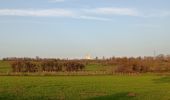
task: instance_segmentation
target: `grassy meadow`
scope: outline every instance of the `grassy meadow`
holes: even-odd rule
[[[121,75],[103,75],[73,76],[40,76],[42,75],[34,76],[0,76],[0,100],[170,100],[170,76],[151,74],[128,75],[123,75],[119,74]],[[90,71],[104,71],[109,69],[111,67],[107,66],[103,66],[97,65],[91,64],[93,65],[88,65],[85,70]],[[6,73],[11,72],[10,64],[7,62],[1,61],[0,64],[0,72],[2,73]]]
[[[170,100],[170,77],[166,76],[144,75],[140,75],[142,76],[43,76],[45,77],[39,76],[1,76],[0,79],[0,99],[3,100],[57,100],[78,100],[82,99],[89,100]]]
[[[9,63],[10,62],[4,61],[0,61],[0,73],[6,73],[11,72],[11,67]]]

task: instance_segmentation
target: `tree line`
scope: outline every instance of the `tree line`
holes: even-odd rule
[[[13,72],[50,72],[69,71],[81,71],[85,69],[85,66],[87,66],[90,64],[95,64],[105,66],[109,66],[113,67],[113,72],[118,73],[137,73],[156,72],[170,72],[170,56],[160,55],[159,55],[155,57],[114,57],[102,59],[95,59],[89,60],[81,59],[77,60],[59,59],[49,59],[35,58],[37,59],[31,58],[7,58],[3,60],[6,61],[10,61],[11,63],[12,68]]]
[[[56,61],[54,60],[50,61],[52,60],[38,61],[28,61],[22,60],[18,60],[16,61],[12,61],[11,63],[12,71],[15,72],[52,72],[67,71],[82,71],[85,67],[86,66],[82,63],[77,61]]]
[[[159,55],[155,57],[128,57],[130,58],[126,57],[113,57],[108,59],[102,60],[98,61],[103,65],[110,66],[116,66],[114,70],[115,72],[128,73],[138,73],[155,72],[170,72],[170,57],[168,54],[167,56],[163,55]]]

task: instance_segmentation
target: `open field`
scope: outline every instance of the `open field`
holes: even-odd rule
[[[170,100],[170,77],[166,76],[144,75],[140,75],[142,76],[50,76],[52,77],[46,76],[43,77],[41,76],[0,76],[0,99],[3,100],[15,100],[13,99],[20,100],[33,100],[37,99],[46,100],[57,100],[55,99],[64,100],[77,100],[81,99],[92,100],[132,100]]]
[[[9,62],[7,61],[0,61],[0,73],[4,73],[11,72],[11,66]]]
[[[139,100],[170,100],[170,78],[169,73],[149,73],[151,74],[145,73],[138,73],[140,74],[134,73],[129,74],[127,73],[117,73],[110,75],[101,72],[108,72],[112,70],[116,66],[107,66],[95,63],[86,65],[85,69],[81,72],[82,71],[74,72],[55,72],[27,73],[12,73],[12,71],[10,63],[6,61],[0,61],[0,74],[3,76],[0,76],[0,100],[83,100]],[[6,76],[10,74],[12,76]]]

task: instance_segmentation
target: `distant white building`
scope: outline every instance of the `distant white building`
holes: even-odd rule
[[[89,54],[88,53],[85,57],[85,59],[90,60],[92,59],[91,55]]]

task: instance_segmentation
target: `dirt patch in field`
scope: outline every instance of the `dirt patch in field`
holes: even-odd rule
[[[133,92],[130,92],[126,95],[129,97],[133,97],[137,96],[137,94]]]

